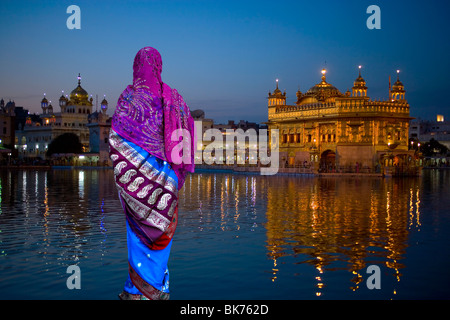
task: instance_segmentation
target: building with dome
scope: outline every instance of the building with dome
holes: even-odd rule
[[[69,95],[64,95],[64,90],[58,101],[58,107],[53,107],[52,102],[48,100],[45,94],[41,102],[41,106],[42,112],[39,116],[39,121],[33,121],[31,116],[28,117],[23,127],[16,131],[16,147],[18,150],[20,158],[31,157],[39,157],[44,159],[49,143],[58,136],[65,133],[75,133],[79,138],[83,146],[83,152],[89,152],[90,138],[89,128],[87,125],[89,122],[89,117],[93,112],[93,99],[81,85],[81,75],[79,74],[77,78],[78,82],[77,87],[71,91]],[[107,102],[105,98],[102,104],[107,106]],[[55,109],[59,107],[59,111]]]
[[[312,87],[304,93],[298,90],[296,104],[286,105],[286,93],[279,90],[278,81],[274,92],[268,94],[268,130],[279,129],[280,167],[310,166],[317,172],[334,172],[401,173],[415,173],[420,162],[418,155],[408,149],[408,131],[410,118],[410,108],[405,96],[405,89],[397,73],[397,80],[391,87],[389,82],[389,91],[387,100],[373,100],[368,96],[366,83],[361,74],[361,67],[359,67],[359,75],[354,81],[352,89],[342,93],[326,80],[326,69],[322,70],[321,82]]]

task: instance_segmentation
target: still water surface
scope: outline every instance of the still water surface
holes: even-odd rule
[[[402,179],[360,178],[326,178],[291,176],[264,177],[257,175],[200,172],[189,176],[180,194],[179,221],[169,262],[171,299],[450,299],[449,251],[450,237],[450,170],[444,171],[425,171],[423,177]],[[111,170],[0,171],[0,299],[117,299],[127,276],[127,256],[125,226]],[[81,272],[81,290],[69,290],[66,285],[68,265],[79,265]],[[381,271],[381,289],[368,290],[366,283],[368,265],[377,265]]]

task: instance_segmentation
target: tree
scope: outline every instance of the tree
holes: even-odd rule
[[[440,144],[439,142],[432,138],[429,142],[424,143],[420,148],[424,156],[432,156],[438,154],[444,155],[447,153],[448,149],[445,145]]]
[[[82,153],[82,145],[77,135],[73,133],[65,133],[52,140],[48,147],[46,155],[49,156],[56,153]]]

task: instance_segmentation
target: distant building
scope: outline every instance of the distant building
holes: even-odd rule
[[[41,101],[42,112],[37,119],[31,115],[27,116],[24,125],[19,124],[19,128],[16,132],[16,144],[20,158],[31,157],[39,157],[44,159],[49,143],[58,136],[64,133],[74,133],[78,136],[83,146],[83,152],[89,152],[89,148],[90,138],[88,124],[88,116],[92,114],[93,110],[93,99],[81,86],[81,76],[78,74],[78,86],[68,95],[62,94],[59,100],[60,112],[55,112],[53,105],[45,96]]]
[[[203,110],[199,109],[191,111],[191,115],[193,119],[193,120],[198,122],[201,121],[202,123],[202,134],[204,134],[207,129],[209,129],[213,128],[214,122],[212,119],[205,118],[205,114]]]
[[[8,147],[13,148],[15,131],[15,101],[10,101],[5,105],[3,98],[0,102],[0,134],[1,144],[5,146],[10,146]]]
[[[429,141],[433,139],[450,149],[450,121],[445,121],[443,115],[437,115],[436,121],[429,121],[417,119],[412,121],[410,127],[409,134],[409,138],[420,143],[424,143]]]
[[[7,159],[12,156],[14,152],[15,130],[15,105],[14,101],[10,101],[5,105],[4,99],[1,99],[0,104],[0,159]]]
[[[256,143],[250,144],[248,137],[244,142],[244,146],[245,154],[238,152],[239,142],[237,138],[233,138],[234,142],[231,144],[227,143],[230,138],[228,130],[233,134],[240,128],[244,133],[251,129],[255,130],[256,134],[259,134],[259,129],[267,129],[267,125],[241,120],[237,123],[233,120],[228,120],[227,124],[214,123],[213,119],[205,118],[205,114],[203,110],[198,109],[191,112],[193,119],[198,124],[201,120],[202,137],[197,137],[197,145],[196,162],[201,157],[204,150],[212,141],[205,137],[205,132],[209,129],[219,130],[222,135],[222,144],[216,148],[217,154],[215,158],[215,164],[226,164],[226,161],[233,165],[241,162],[257,164],[258,160],[257,157],[251,155],[250,151],[258,150],[259,139]],[[204,157],[201,159],[205,160]]]
[[[111,118],[106,113],[108,107],[108,103],[105,97],[101,103],[101,112],[96,111],[88,116],[88,122],[86,125],[89,130],[89,152],[92,156],[97,157],[97,165],[106,166],[112,166],[109,156],[109,133],[111,126]]]
[[[297,94],[297,102],[293,105],[286,105],[286,92],[282,93],[277,84],[275,91],[268,95],[268,123],[269,130],[278,129],[279,136],[280,166],[298,166],[306,163],[314,166],[315,170],[323,172],[376,172],[385,168],[391,172],[393,167],[415,171],[415,165],[421,163],[414,151],[408,151],[408,131],[410,118],[410,108],[405,96],[404,86],[398,76],[396,81],[391,88],[389,80],[389,98],[383,101],[369,99],[366,83],[362,76],[360,67],[359,74],[355,81],[351,91],[342,93],[335,87],[326,81],[326,70],[322,69],[322,81],[303,93],[299,90]]]

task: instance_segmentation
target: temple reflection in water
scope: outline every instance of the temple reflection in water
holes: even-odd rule
[[[446,205],[446,199],[431,201],[429,194],[441,195],[450,175],[440,174],[399,179],[295,176],[266,176],[241,174],[198,172],[188,176],[180,195],[180,217],[177,230],[174,263],[180,265],[173,271],[187,281],[181,287],[191,288],[192,281],[203,281],[203,288],[211,287],[211,291],[223,283],[222,278],[230,280],[223,288],[235,293],[234,284],[244,285],[251,296],[267,293],[262,298],[307,296],[328,297],[337,292],[348,297],[355,291],[359,296],[365,287],[366,269],[371,264],[381,267],[383,275],[383,289],[389,288],[389,297],[396,293],[397,283],[411,281],[411,273],[407,278],[405,270],[420,269],[424,261],[415,264],[406,258],[406,251],[410,252],[412,243],[429,235],[430,223],[439,228],[445,221],[439,214]],[[20,265],[25,258],[34,262],[27,265],[27,274],[43,274],[43,269],[51,275],[50,281],[57,283],[66,277],[65,266],[82,261],[84,268],[100,268],[93,282],[99,282],[98,277],[117,279],[107,290],[113,291],[123,281],[121,272],[126,272],[126,236],[124,232],[124,221],[117,195],[111,170],[52,170],[48,171],[0,171],[0,236],[2,265],[5,276],[14,274],[13,266]],[[28,288],[30,279],[25,277],[20,286]],[[106,265],[110,273],[102,272]],[[184,293],[188,295],[191,291],[187,288]]]
[[[386,265],[400,282],[402,263],[407,245],[409,228],[420,228],[420,199],[418,179],[397,180],[324,178],[326,179],[292,179],[285,185],[270,184],[268,189],[267,218],[267,248],[274,264],[273,281],[277,278],[277,259],[286,255],[304,255],[308,257],[302,262],[314,265],[318,272],[317,281],[317,289],[323,288],[322,273],[343,268],[353,273],[351,289],[356,290],[366,275],[361,274],[369,264]],[[334,262],[345,262],[339,264]]]
[[[192,212],[192,216],[184,219],[195,219],[198,211],[200,222],[199,231],[217,224],[221,231],[238,230],[249,231],[254,221],[265,221],[267,255],[273,262],[271,273],[272,282],[276,282],[281,272],[279,264],[280,258],[291,256],[295,259],[295,263],[312,265],[317,270],[316,283],[317,290],[316,295],[320,297],[320,289],[326,285],[323,276],[326,272],[340,270],[349,272],[351,280],[349,286],[352,291],[361,287],[361,282],[368,277],[365,271],[369,265],[374,264],[387,268],[396,281],[400,281],[408,235],[412,228],[420,229],[420,178],[401,179],[349,179],[341,178],[289,177],[284,176],[268,177],[245,175],[240,176],[228,174],[196,174],[188,178],[180,196],[180,205],[188,212]],[[180,218],[180,224],[186,223]]]

